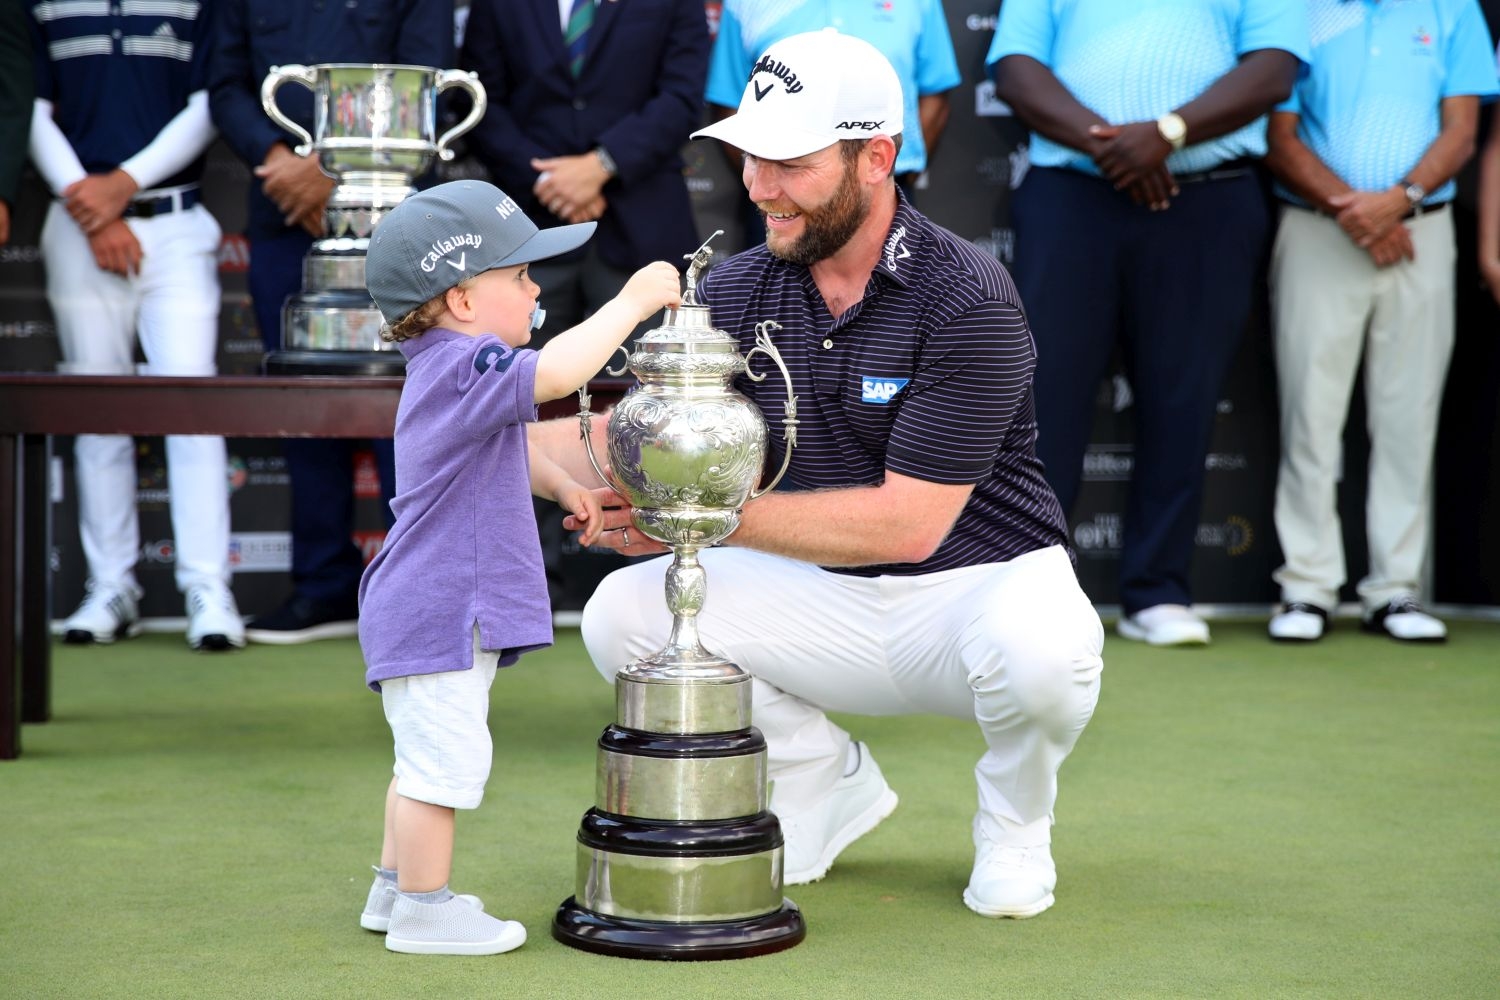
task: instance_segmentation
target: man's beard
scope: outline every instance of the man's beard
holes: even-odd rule
[[[793,241],[777,246],[772,243],[773,236],[768,229],[767,246],[773,255],[789,263],[808,266],[832,257],[847,244],[868,215],[869,201],[860,188],[853,163],[846,162],[839,187],[825,204],[812,208],[801,208],[804,225],[803,235]]]

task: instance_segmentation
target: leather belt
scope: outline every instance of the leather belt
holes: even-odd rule
[[[1243,158],[1225,162],[1213,168],[1206,170],[1173,175],[1173,179],[1178,185],[1233,179],[1253,173],[1254,165],[1252,160]]]
[[[158,196],[150,196],[133,200],[127,205],[122,214],[127,218],[149,218],[190,209],[200,203],[201,197],[198,187],[192,187]]]

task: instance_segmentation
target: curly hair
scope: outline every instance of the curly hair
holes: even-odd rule
[[[380,331],[380,339],[391,344],[413,339],[439,324],[447,308],[445,291],[424,303],[393,323],[383,324]],[[451,287],[456,288],[468,288],[473,279],[466,279]]]

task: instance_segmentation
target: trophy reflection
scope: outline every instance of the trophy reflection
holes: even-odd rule
[[[702,646],[696,620],[706,597],[706,576],[697,552],[724,539],[737,527],[743,503],[772,489],[784,473],[795,441],[796,416],[790,376],[769,336],[772,321],[757,327],[757,346],[742,357],[730,336],[712,327],[708,308],[696,302],[696,283],[711,254],[706,243],[691,258],[682,307],[666,312],[663,326],[639,339],[627,367],[642,383],[616,406],[608,423],[607,448],[616,488],[631,502],[633,528],[673,550],[664,591],[674,622],[665,648],[625,665],[615,677],[617,719],[599,738],[594,806],[584,814],[577,840],[575,895],[560,905],[552,925],[555,939],[581,949],[624,957],[693,960],[740,958],[782,950],[801,942],[806,928],[797,906],[783,897],[783,842],[778,819],[767,810],[765,739],[751,724],[751,678],[741,667]],[[729,385],[741,372],[756,382],[767,376],[749,371],[749,360],[762,353],[779,368],[788,388],[784,460],[773,481],[757,491],[768,443],[766,425],[758,409]],[[592,421],[587,391],[580,391],[582,432],[587,450]]]

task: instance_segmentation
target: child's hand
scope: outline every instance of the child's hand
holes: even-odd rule
[[[567,519],[570,529],[579,531],[579,543],[583,546],[591,546],[598,542],[605,528],[601,495],[612,492],[606,489],[590,490],[570,480],[557,489],[557,503],[572,516]]]
[[[617,297],[635,311],[637,323],[648,318],[659,309],[668,306],[676,307],[681,304],[680,274],[674,266],[663,261],[656,261],[642,268],[631,277]]]

